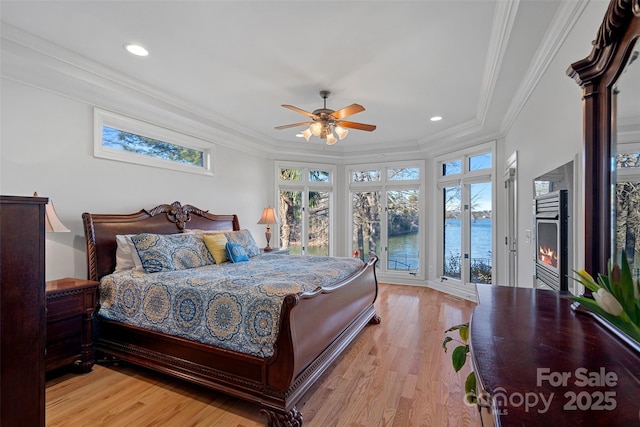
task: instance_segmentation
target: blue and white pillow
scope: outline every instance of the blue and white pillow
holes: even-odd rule
[[[143,268],[147,273],[180,270],[198,267],[206,265],[214,264],[215,261],[207,249],[201,237],[191,234],[182,233],[178,234],[166,235],[143,233],[130,237],[139,256]]]
[[[243,246],[239,244],[235,243],[227,242],[225,246],[225,251],[226,249],[227,256],[232,263],[245,262],[250,260]]]
[[[236,231],[224,232],[228,242],[232,243],[239,244],[243,247],[248,257],[253,257],[260,254],[260,250],[251,234],[249,230],[245,229]]]

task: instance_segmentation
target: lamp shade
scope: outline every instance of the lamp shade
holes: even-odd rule
[[[258,224],[276,224],[278,223],[278,219],[274,209],[273,208],[269,206],[270,207],[264,208],[264,209],[261,217],[258,222]]]
[[[45,227],[47,232],[71,232],[60,220],[57,215],[52,201],[50,200],[45,206]]]
[[[45,206],[45,228],[46,232],[70,232],[70,230],[62,223],[58,217],[51,199],[50,198],[48,202]],[[33,197],[38,197],[38,193],[34,191]]]
[[[309,128],[311,132],[314,136],[320,136],[322,132],[323,127],[322,123],[315,121],[317,122],[312,123]]]
[[[304,130],[301,133],[306,140],[306,141],[310,141],[309,140],[312,135],[311,130],[308,128]]]
[[[334,128],[334,129],[340,140],[344,139],[347,136],[348,132],[349,131],[341,126],[337,125]]]

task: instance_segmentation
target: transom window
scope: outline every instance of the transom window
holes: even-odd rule
[[[95,109],[94,116],[94,155],[97,157],[194,173],[212,175],[211,161],[212,147],[209,143],[165,128],[107,111]]]

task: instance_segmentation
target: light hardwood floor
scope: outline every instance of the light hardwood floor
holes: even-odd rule
[[[442,349],[443,331],[449,327],[469,320],[474,303],[458,299],[428,288],[380,284],[380,294],[375,304],[382,321],[380,325],[368,325],[359,336],[305,396],[297,406],[304,418],[304,425],[312,427],[344,426],[357,427],[392,426],[459,427],[476,425],[476,415],[473,409],[464,404],[462,385],[469,371],[470,362],[457,374],[451,367],[450,352],[445,354]],[[46,426],[90,426],[94,427],[141,426],[226,426],[258,427],[265,425],[266,418],[261,417],[257,406],[210,390],[130,365],[106,366],[96,365],[91,373],[80,375],[67,373],[48,380],[46,387]]]

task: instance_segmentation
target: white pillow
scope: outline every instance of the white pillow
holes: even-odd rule
[[[117,250],[116,251],[116,265],[115,272],[132,269],[143,271],[142,264],[131,238],[132,235],[116,235]]]

